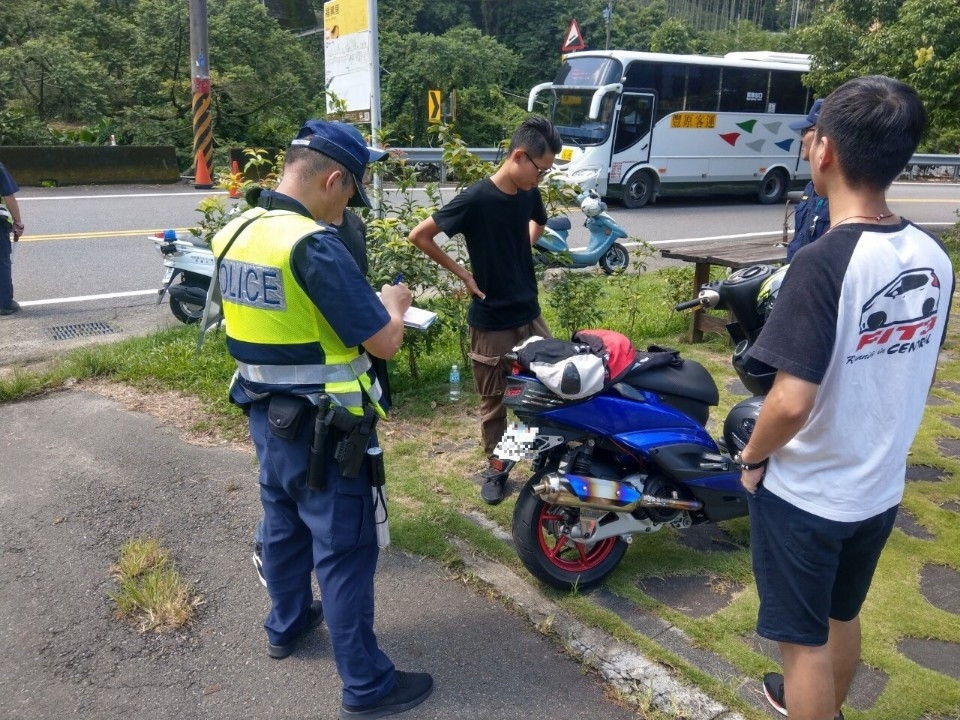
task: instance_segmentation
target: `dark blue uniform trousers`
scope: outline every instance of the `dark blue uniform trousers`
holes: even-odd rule
[[[379,647],[374,632],[374,575],[379,555],[367,461],[358,479],[341,479],[328,442],[326,456],[326,489],[318,491],[305,487],[309,443],[313,433],[313,422],[305,423],[297,438],[291,442],[273,436],[267,424],[267,402],[251,405],[250,427],[260,465],[260,492],[264,513],[263,564],[272,606],[264,626],[271,644],[287,644],[302,627],[313,599],[310,572],[316,570],[325,619],[343,689],[343,703],[358,706],[375,702],[390,692],[395,684],[394,665]]]
[[[0,221],[0,308],[5,308],[10,306],[13,301],[12,266],[12,241],[11,226],[4,221]]]

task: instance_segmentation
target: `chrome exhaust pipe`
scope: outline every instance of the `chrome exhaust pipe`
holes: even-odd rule
[[[685,511],[697,511],[702,509],[703,505],[702,501],[667,498],[646,494],[628,483],[569,474],[562,476],[556,473],[550,473],[542,477],[541,482],[531,487],[532,491],[547,503],[572,507],[580,507],[618,512],[630,512],[639,507],[647,507]]]

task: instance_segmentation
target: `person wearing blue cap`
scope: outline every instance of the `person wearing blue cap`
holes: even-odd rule
[[[390,359],[398,350],[404,336],[403,315],[412,300],[406,285],[384,285],[379,299],[330,225],[340,219],[346,206],[370,205],[363,184],[370,151],[352,128],[342,123],[311,121],[288,148],[277,189],[259,193],[254,206],[227,224],[213,239],[229,351],[237,363],[229,398],[246,412],[260,467],[260,497],[264,512],[263,565],[272,606],[264,624],[268,656],[279,660],[293,653],[300,638],[326,620],[335,663],[343,686],[338,718],[378,718],[408,710],[422,703],[433,690],[430,674],[398,671],[379,646],[374,631],[374,576],[379,552],[371,484],[379,469],[368,449],[377,445],[375,421],[384,415],[380,389],[369,355]],[[312,598],[311,571],[315,572],[324,602]]]
[[[357,264],[362,274],[366,276],[369,268],[366,241],[366,225],[357,213],[349,211],[345,208],[340,218],[326,224],[335,231]],[[267,583],[263,568],[262,552],[263,536],[263,519],[256,526],[254,538],[254,549],[252,560],[261,584],[266,587]],[[389,381],[386,361],[376,357],[370,357],[381,386],[383,409],[389,409],[390,401]],[[383,161],[388,157],[389,153],[383,149],[367,146],[368,164]],[[316,128],[326,121],[310,120],[305,123],[298,133],[298,139],[314,134]],[[355,140],[362,143],[366,142],[360,132],[353,126],[344,124],[342,129],[354,136]],[[262,188],[254,188],[248,199],[254,205],[262,192]],[[367,185],[368,174],[364,175],[364,185]]]
[[[787,250],[787,263],[791,262],[793,257],[800,248],[813,242],[823,235],[830,227],[829,205],[826,197],[817,195],[812,179],[805,187],[802,197],[795,210],[795,232]],[[801,160],[809,161],[810,150],[823,100],[817,99],[805,119],[790,124],[790,128],[801,134],[801,145],[800,154]]]

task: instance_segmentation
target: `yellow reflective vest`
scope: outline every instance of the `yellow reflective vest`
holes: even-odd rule
[[[362,415],[365,394],[381,416],[386,416],[380,404],[381,389],[368,356],[356,347],[346,347],[295,278],[291,265],[292,251],[301,240],[327,229],[312,219],[292,211],[258,207],[247,211],[228,223],[212,240],[214,255],[219,258],[232,238],[236,236],[217,268],[227,333],[228,349],[237,362],[239,376],[255,393],[282,392],[312,397],[323,391],[356,415]]]

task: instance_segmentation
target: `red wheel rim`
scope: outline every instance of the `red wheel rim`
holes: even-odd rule
[[[609,556],[616,544],[617,537],[611,537],[589,545],[577,542],[566,536],[556,536],[550,528],[550,524],[562,522],[565,518],[554,513],[552,507],[545,505],[540,510],[538,521],[538,540],[542,553],[555,567],[566,572],[582,573],[597,567]]]

